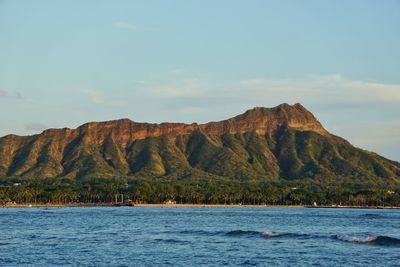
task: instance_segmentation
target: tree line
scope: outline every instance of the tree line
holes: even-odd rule
[[[57,203],[61,204],[76,203],[112,203],[116,201],[116,196],[123,195],[125,200],[129,199],[134,202],[147,203],[163,203],[169,200],[184,204],[222,204],[265,205],[312,205],[316,203],[320,205],[346,205],[369,206],[400,206],[400,187],[388,189],[384,187],[352,185],[321,185],[314,182],[297,181],[263,182],[215,181],[189,182],[176,181],[111,179],[103,178],[91,178],[84,181],[55,181],[51,180],[14,182],[9,180],[0,179],[0,203]],[[117,201],[122,201],[121,197],[117,197]]]

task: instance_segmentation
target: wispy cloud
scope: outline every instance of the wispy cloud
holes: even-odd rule
[[[326,109],[333,107],[339,108],[369,105],[400,105],[400,84],[391,84],[347,79],[338,74],[320,76],[310,75],[301,79],[289,79],[275,80],[262,78],[241,80],[229,83],[212,83],[208,81],[196,79],[182,79],[167,83],[152,85],[145,83],[143,93],[149,97],[153,98],[168,98],[167,102],[181,102],[183,106],[194,106],[209,107],[214,102],[219,103],[220,106],[251,107],[256,105],[261,106],[268,106],[284,102],[293,103],[300,102],[305,104],[322,106]]]
[[[98,91],[92,90],[85,90],[85,92],[90,102],[94,104],[102,104],[106,103],[106,98],[104,94]]]
[[[41,123],[37,123],[31,122],[33,123],[29,123],[25,124],[24,128],[28,131],[39,132],[41,132],[47,128],[46,125],[45,125]]]
[[[116,28],[129,31],[142,32],[153,31],[157,30],[156,28],[139,26],[136,25],[131,23],[122,21],[118,21],[113,23],[112,26]]]
[[[117,95],[119,94],[109,94],[102,90],[86,89],[81,89],[81,92],[85,94],[90,103],[96,105],[106,107],[122,107],[126,105],[126,99],[122,96]]]
[[[256,96],[260,97],[285,98],[293,99],[296,101],[306,100],[308,102],[330,102],[334,101],[344,103],[362,104],[363,103],[396,103],[400,102],[400,84],[389,84],[365,81],[352,80],[346,79],[337,74],[323,76],[310,76],[297,80],[271,80],[265,79],[243,80],[239,82],[239,91],[244,92],[251,93]]]
[[[184,72],[184,70],[179,68],[175,69],[174,69],[169,72],[170,74],[177,75],[182,75]]]
[[[6,98],[19,99],[23,99],[23,97],[21,93],[19,92],[11,92],[3,90],[0,90],[0,98]]]
[[[125,22],[120,21],[118,22],[113,23],[113,26],[117,28],[133,31],[136,31],[140,29],[136,26],[132,24]]]
[[[201,107],[195,106],[186,106],[181,108],[180,109],[179,107],[178,112],[187,114],[198,113],[206,111],[206,109]]]
[[[152,96],[157,97],[169,98],[180,97],[192,97],[199,96],[203,94],[203,90],[207,89],[205,84],[199,80],[195,79],[187,79],[168,84],[162,84],[153,86],[150,88],[148,90]]]

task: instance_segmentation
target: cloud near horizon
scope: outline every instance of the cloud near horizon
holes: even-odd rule
[[[85,89],[78,89],[79,91],[85,95],[87,99],[91,104],[103,107],[114,108],[120,108],[125,106],[126,104],[125,100],[126,101],[124,97],[119,97],[118,95],[114,94],[109,94],[103,90]]]
[[[19,92],[11,92],[3,90],[0,90],[0,98],[4,98],[19,99],[23,99],[23,97],[21,93]]]
[[[117,21],[112,24],[113,27],[124,30],[131,31],[143,32],[144,31],[152,31],[156,30],[156,28],[146,27],[137,26],[131,23],[126,22],[122,21]]]
[[[139,28],[132,24],[120,21],[118,22],[113,23],[113,26],[117,28],[124,29],[132,31],[137,31]]]
[[[94,104],[105,104],[107,100],[103,93],[99,92],[101,91],[91,90],[84,90],[90,102]]]
[[[181,79],[166,83],[159,83],[143,82],[130,89],[111,94],[103,90],[83,89],[79,90],[85,94],[90,103],[98,105],[117,107],[125,106],[129,103],[156,103],[168,110],[168,113],[202,113],[229,110],[239,112],[257,106],[271,107],[283,103],[301,103],[307,107],[313,107],[312,111],[325,112],[340,112],[344,110],[355,109],[360,110],[371,107],[392,107],[396,108],[400,107],[400,84],[390,84],[346,79],[338,74],[321,76],[310,75],[301,79],[284,79],[280,80],[260,79],[249,79],[228,83],[215,83],[199,79]]]
[[[36,123],[32,122],[32,123],[25,124],[24,128],[29,131],[36,132],[41,132],[48,128],[45,124],[40,123]]]
[[[367,105],[383,105],[400,104],[400,84],[389,84],[345,79],[340,74],[333,74],[324,76],[308,76],[302,79],[271,80],[267,79],[255,79],[241,80],[234,83],[218,84],[214,84],[196,79],[187,79],[167,84],[154,85],[145,89],[144,93],[150,97],[161,98],[168,98],[169,102],[173,102],[178,110],[188,105],[198,107],[209,108],[214,102],[224,106],[229,105],[240,105],[248,108],[256,106],[274,105],[285,102],[294,103],[298,102],[311,105],[323,106],[327,109],[331,109],[335,106],[342,108],[352,108]],[[203,109],[198,109],[200,113]]]
[[[264,92],[272,92],[278,94],[286,93],[299,98],[307,97],[308,98],[322,100],[321,97],[326,96],[330,96],[329,101],[351,102],[355,104],[375,102],[394,103],[400,102],[400,84],[388,84],[373,82],[344,79],[340,74],[332,74],[334,75],[320,76],[310,76],[300,80],[269,80],[261,79],[240,81],[241,87],[248,90],[261,93]]]
[[[170,84],[164,84],[154,85],[146,89],[149,95],[153,97],[171,98],[178,97],[195,97],[204,95],[204,90],[208,90],[207,88],[207,84],[197,79],[185,79],[180,81],[174,82]]]

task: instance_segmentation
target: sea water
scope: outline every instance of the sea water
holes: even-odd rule
[[[225,266],[400,266],[400,210],[350,209],[275,208],[219,208],[197,207],[190,208],[176,207],[96,207],[66,208],[0,208],[0,266]]]

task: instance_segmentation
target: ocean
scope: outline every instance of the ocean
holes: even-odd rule
[[[189,207],[65,207],[61,208],[0,208],[0,266],[400,266],[400,210],[354,209],[273,208],[259,208],[237,207],[233,208]]]

